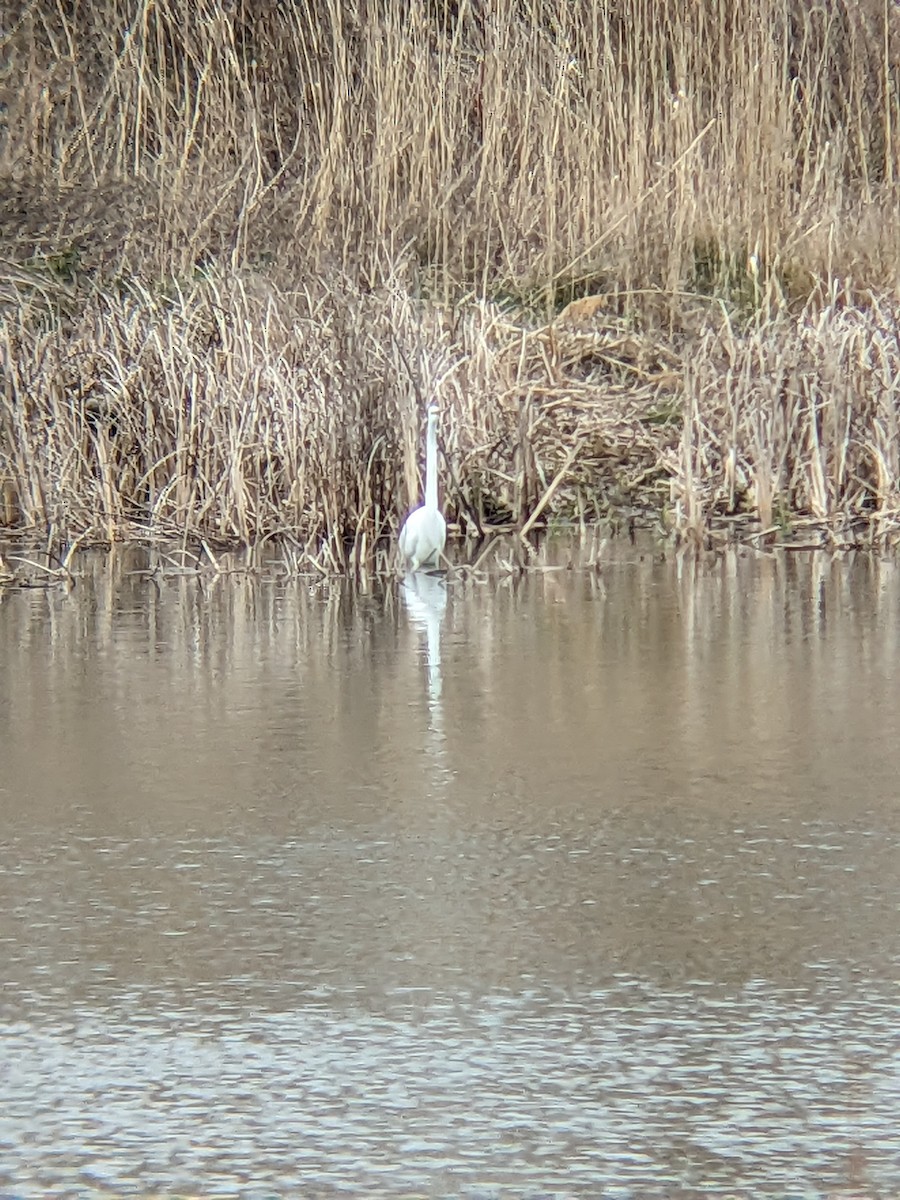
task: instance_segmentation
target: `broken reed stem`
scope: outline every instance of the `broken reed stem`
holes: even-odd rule
[[[581,448],[580,440],[575,442],[569,451],[564,462],[543,494],[520,531],[520,536],[525,539],[553,497],[566,475]]]

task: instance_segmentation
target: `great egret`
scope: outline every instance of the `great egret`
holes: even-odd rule
[[[402,561],[408,571],[414,572],[425,566],[436,565],[444,548],[446,537],[446,522],[438,506],[437,473],[437,430],[438,412],[435,404],[430,404],[427,411],[426,463],[425,478],[425,503],[410,513],[403,525],[399,537],[399,548]]]

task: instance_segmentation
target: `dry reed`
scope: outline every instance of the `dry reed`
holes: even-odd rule
[[[900,14],[887,0],[711,0],[547,5],[541,0],[375,0],[365,5],[201,0],[188,11],[169,0],[109,0],[97,5],[20,0],[5,6],[0,51],[0,524],[65,547],[75,539],[190,538],[209,547],[279,537],[323,571],[363,568],[417,496],[421,397],[435,394],[442,409],[445,508],[466,531],[510,524],[525,532],[557,516],[589,521],[616,512],[661,513],[672,529],[702,538],[727,516],[768,537],[809,525],[844,540],[865,529],[889,540],[900,523],[897,440],[900,114]]]

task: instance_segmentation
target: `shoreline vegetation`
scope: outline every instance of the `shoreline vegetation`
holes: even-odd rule
[[[59,564],[78,546],[129,541],[205,546],[211,559],[233,546],[285,543],[298,570],[353,573],[387,566],[399,524],[420,499],[425,402],[439,406],[442,506],[452,530],[474,537],[502,528],[525,535],[566,522],[650,525],[683,542],[895,547],[900,537],[900,8],[886,0],[697,0],[572,0],[369,0],[302,3],[12,0],[0,32],[0,539],[41,546]]]

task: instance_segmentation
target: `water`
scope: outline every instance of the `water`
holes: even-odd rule
[[[855,1197],[900,1196],[900,692],[897,667],[900,574],[894,564],[863,558],[729,556],[701,564],[613,542],[602,573],[558,570],[355,591],[335,583],[248,576],[146,578],[140,554],[84,560],[76,588],[6,593],[0,601],[0,962],[0,1196],[72,1196]]]

